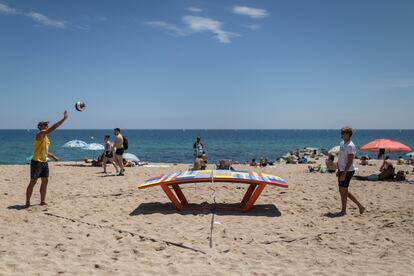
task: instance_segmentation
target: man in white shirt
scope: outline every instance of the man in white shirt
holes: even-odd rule
[[[340,146],[340,150],[338,158],[338,178],[339,192],[341,197],[342,209],[339,215],[346,215],[347,199],[348,198],[352,200],[358,207],[361,215],[365,211],[365,207],[360,204],[353,194],[348,191],[349,184],[355,172],[354,159],[356,152],[356,148],[354,144],[351,140],[351,137],[353,132],[352,128],[348,127],[341,128],[341,137],[343,141]]]

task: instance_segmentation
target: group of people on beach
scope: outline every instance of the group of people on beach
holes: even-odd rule
[[[349,127],[345,127],[341,129],[341,135],[342,141],[340,145],[340,150],[338,156],[338,161],[334,162],[334,156],[330,154],[326,162],[328,172],[337,172],[339,191],[341,198],[341,210],[337,215],[346,215],[347,203],[348,198],[358,206],[360,214],[364,214],[365,208],[349,190],[348,190],[351,180],[355,173],[355,166],[354,162],[356,153],[356,146],[351,140],[353,133],[353,129]],[[193,169],[197,170],[206,168],[207,155],[205,154],[204,147],[200,137],[197,137],[193,146],[195,161],[194,159]],[[267,159],[262,158],[259,164],[253,158],[250,164],[252,166],[267,166]],[[217,166],[218,168],[225,167],[224,162],[220,162]],[[316,158],[317,154],[316,149],[312,153],[312,158]],[[231,168],[231,164],[227,167]],[[220,161],[226,161],[225,159]]]
[[[49,157],[58,162],[59,159],[49,151],[50,142],[48,135],[62,125],[68,119],[68,112],[65,110],[63,118],[51,126],[45,121],[39,122],[37,126],[39,130],[34,139],[34,145],[33,156],[30,166],[30,181],[26,191],[26,207],[30,207],[30,200],[32,195],[33,189],[39,178],[41,179],[41,185],[40,190],[41,200],[40,204],[45,206],[49,172],[48,161]],[[337,172],[339,191],[341,199],[341,208],[340,215],[346,215],[347,201],[349,199],[357,205],[361,214],[365,212],[365,208],[348,189],[351,181],[355,173],[355,161],[356,148],[351,139],[354,131],[349,127],[345,127],[340,130],[342,140],[338,157],[338,161],[334,163],[334,156],[329,156],[326,162],[328,172]],[[112,163],[120,176],[124,175],[125,167],[124,169],[123,157],[126,141],[119,128],[114,128],[115,139],[113,143],[110,142],[110,135],[104,136],[104,145],[105,149],[103,159],[103,168],[106,173],[106,163]],[[206,168],[208,158],[204,148],[204,144],[201,141],[201,137],[197,137],[193,145],[194,155],[194,162],[193,167],[198,170]],[[383,180],[391,171],[394,167],[387,157],[381,169],[381,173],[374,180]],[[256,166],[256,162],[253,158],[251,165]],[[370,181],[374,176],[369,176],[365,178]],[[231,163],[228,167],[223,161],[223,166],[231,168]],[[261,160],[260,164],[267,163],[265,160]],[[357,179],[365,180],[364,176]]]
[[[26,208],[30,207],[30,202],[34,187],[38,181],[39,177],[41,180],[41,185],[40,190],[41,200],[40,205],[46,205],[46,197],[49,175],[48,159],[51,158],[55,161],[59,160],[55,155],[48,151],[51,143],[48,137],[49,134],[61,126],[68,118],[68,113],[65,109],[62,119],[50,126],[48,121],[41,121],[37,124],[38,132],[34,137],[33,156],[30,165],[30,180],[26,192],[26,201],[25,206]],[[119,176],[123,176],[125,171],[122,157],[125,149],[125,140],[119,128],[114,129],[115,140],[112,145],[109,140],[110,136],[109,135],[105,136],[105,149],[103,165],[104,169],[106,173],[106,165],[107,161],[112,162]]]
[[[125,152],[124,143],[125,139],[121,132],[120,128],[115,128],[114,131],[115,139],[112,144],[110,140],[110,135],[104,135],[104,151],[102,155],[102,163],[103,171],[106,175],[107,172],[106,167],[109,162],[114,166],[116,172],[119,176],[123,176],[125,171],[125,166],[123,158],[124,150]],[[119,171],[118,169],[119,166]]]

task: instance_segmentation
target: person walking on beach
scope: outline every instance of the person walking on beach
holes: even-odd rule
[[[116,173],[118,173],[118,169],[113,159],[113,146],[110,141],[109,139],[110,137],[109,135],[105,135],[104,138],[104,146],[103,161],[102,165],[104,170],[103,173],[107,174],[106,165],[108,161],[115,167]]]
[[[114,146],[115,152],[115,162],[119,167],[120,169],[119,176],[123,176],[125,171],[123,161],[124,145],[124,139],[119,128],[115,128],[114,130],[115,138]]]
[[[36,135],[34,141],[34,148],[33,157],[31,161],[30,170],[30,174],[31,178],[28,186],[26,192],[26,202],[25,206],[26,208],[30,207],[30,201],[34,187],[37,182],[38,178],[41,178],[41,185],[40,189],[41,201],[40,205],[47,205],[45,200],[47,191],[48,180],[49,174],[48,159],[49,157],[57,161],[59,160],[56,156],[49,152],[50,141],[47,135],[55,130],[63,124],[68,117],[68,113],[65,109],[64,113],[64,117],[59,121],[54,124],[50,127],[48,126],[48,122],[44,121],[39,122],[37,128],[38,126],[39,131]]]
[[[352,200],[358,206],[360,214],[363,214],[365,208],[355,197],[352,193],[348,191],[349,184],[355,172],[354,159],[356,152],[356,148],[354,144],[351,139],[353,132],[352,128],[348,127],[341,128],[341,137],[343,140],[340,145],[340,150],[338,158],[338,179],[339,191],[341,198],[342,207],[341,211],[338,215],[346,215],[347,199],[348,198]]]
[[[201,143],[201,138],[199,135],[197,138],[196,136],[196,141],[193,145],[194,155],[195,158],[200,157],[203,155],[204,151],[204,146],[202,142]]]

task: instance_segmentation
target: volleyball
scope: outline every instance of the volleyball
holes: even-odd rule
[[[76,101],[75,108],[76,110],[80,112],[84,111],[86,107],[85,103],[80,101],[78,101],[77,103]]]

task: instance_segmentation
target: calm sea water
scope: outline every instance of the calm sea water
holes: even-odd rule
[[[201,136],[211,163],[221,159],[230,159],[240,161],[246,161],[254,158],[258,159],[265,154],[269,159],[273,160],[291,150],[298,148],[309,147],[330,148],[340,143],[339,130],[123,130],[124,135],[129,139],[129,152],[136,154],[142,161],[155,162],[163,162],[192,163],[192,146],[196,136]],[[101,143],[104,135],[109,134],[113,140],[112,130],[58,130],[48,136],[52,143],[50,150],[62,160],[67,161],[79,160],[98,155],[96,153],[80,149],[72,149],[62,148],[63,144],[70,140],[79,139],[89,143]],[[35,130],[0,130],[0,164],[14,164],[27,163],[26,158],[32,154]],[[354,133],[353,140],[357,147],[378,138],[387,138],[396,140],[414,148],[414,130],[358,130]],[[400,154],[390,154],[395,158]]]

